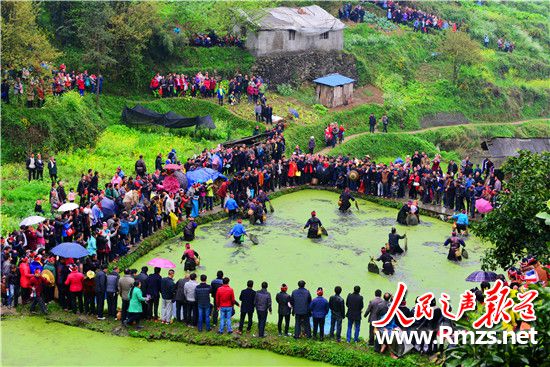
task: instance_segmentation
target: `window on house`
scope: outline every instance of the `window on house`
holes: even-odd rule
[[[292,30],[289,30],[289,40],[295,40],[296,35],[296,31]]]
[[[329,32],[325,32],[320,35],[320,39],[329,39]]]

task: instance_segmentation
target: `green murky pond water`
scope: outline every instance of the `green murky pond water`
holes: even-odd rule
[[[408,305],[412,304],[416,296],[429,290],[438,295],[445,290],[454,300],[466,289],[472,288],[473,284],[464,280],[470,273],[480,268],[480,260],[485,246],[473,236],[465,239],[470,258],[454,264],[446,259],[448,249],[442,244],[450,234],[450,224],[422,216],[420,225],[413,227],[396,225],[397,210],[384,207],[359,199],[359,208],[343,214],[337,210],[338,194],[330,192],[314,190],[306,190],[282,196],[272,201],[275,213],[269,214],[266,224],[253,226],[245,222],[248,231],[257,235],[260,245],[254,245],[248,240],[241,246],[234,245],[226,235],[234,223],[227,219],[199,226],[193,245],[202,258],[198,272],[207,274],[210,282],[220,268],[229,278],[238,298],[239,291],[246,287],[247,279],[253,279],[257,289],[262,281],[267,281],[273,297],[278,292],[281,283],[286,283],[292,291],[300,279],[305,279],[307,288],[313,293],[320,286],[325,289],[325,296],[330,295],[335,285],[342,285],[344,297],[351,291],[354,285],[360,285],[367,302],[372,298],[377,288],[394,293],[398,281],[404,281],[409,288]],[[392,276],[378,275],[367,272],[367,265],[371,256],[379,256],[381,246],[386,243],[392,226],[396,226],[400,234],[407,233],[409,252],[397,258],[396,273]],[[183,276],[183,268],[179,263],[183,250],[183,244],[178,238],[174,238],[137,261],[134,265],[137,269],[155,257],[167,258],[178,264],[176,279]],[[303,228],[313,209],[329,233],[328,237],[317,240],[308,239]],[[268,320],[276,323],[276,311]],[[362,334],[366,335],[368,328],[362,328]]]
[[[1,366],[176,366],[326,366],[326,364],[279,355],[271,352],[251,349],[234,349],[222,347],[190,345],[167,341],[157,341],[151,342],[137,338],[112,336],[56,323],[48,323],[43,319],[36,317],[11,317],[1,321],[2,355]]]

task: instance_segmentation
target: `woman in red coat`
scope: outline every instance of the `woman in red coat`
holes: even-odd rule
[[[288,180],[291,186],[294,186],[295,184],[295,179],[296,173],[298,170],[296,162],[293,160],[292,159],[289,163],[288,174]]]
[[[32,275],[30,272],[30,268],[27,257],[22,258],[19,266],[20,276],[20,284],[21,290],[22,304],[28,303],[30,296],[31,291],[30,278]]]
[[[71,307],[74,313],[78,312],[77,311],[77,301],[78,303],[78,308],[80,313],[83,313],[83,299],[82,295],[84,275],[78,271],[78,269],[74,264],[71,268],[71,273],[67,277],[65,284],[69,286],[69,296]]]

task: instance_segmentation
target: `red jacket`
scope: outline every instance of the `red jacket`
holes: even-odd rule
[[[225,284],[220,287],[216,292],[216,305],[219,307],[231,307],[235,304],[235,300],[234,291],[229,285]]]
[[[82,283],[84,279],[84,275],[81,273],[77,271],[72,271],[67,277],[66,282],[65,280],[65,285],[69,285],[69,291],[72,292],[81,292],[83,289],[83,285]]]
[[[48,284],[48,281],[41,276],[37,276],[32,276],[29,281],[30,287],[34,287],[35,288],[36,296],[40,297],[43,291],[43,289],[44,285]]]
[[[20,284],[21,288],[31,288],[30,282],[30,278],[33,274],[30,274],[30,267],[28,263],[29,262],[21,262],[19,266],[20,276]]]

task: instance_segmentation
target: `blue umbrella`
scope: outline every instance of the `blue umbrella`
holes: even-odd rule
[[[473,282],[484,282],[482,281],[492,282],[496,281],[497,277],[497,274],[493,272],[489,272],[483,271],[479,270],[481,271],[476,271],[469,275],[466,279],[466,281]]]
[[[299,113],[297,112],[298,111],[292,108],[289,108],[289,114],[290,112],[293,116],[294,115],[295,118],[299,118]]]
[[[102,199],[101,204],[101,209],[105,218],[107,218],[113,216],[115,213],[115,203],[114,201],[106,197]]]
[[[65,242],[58,245],[51,250],[51,253],[58,256],[66,258],[79,258],[84,257],[88,255],[88,251],[82,246],[78,243]]]

